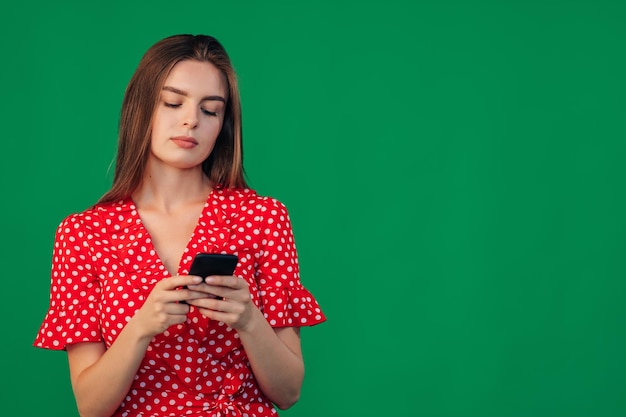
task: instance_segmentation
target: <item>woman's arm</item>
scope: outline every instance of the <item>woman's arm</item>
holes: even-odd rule
[[[239,330],[239,334],[243,345],[251,364],[253,372],[263,392],[281,409],[287,409],[296,403],[300,396],[304,373],[304,365],[300,341],[300,328],[290,327],[272,329],[267,321],[257,308],[259,316],[258,323],[253,325],[251,329]]]
[[[189,288],[225,298],[223,299],[205,298],[190,300],[189,304],[197,306],[202,314],[211,319],[224,322],[232,328],[237,330],[251,364],[252,370],[261,389],[269,399],[281,409],[288,409],[299,399],[304,373],[304,365],[300,344],[299,329],[292,327],[273,329],[260,311],[251,300],[247,282],[242,278],[231,276],[212,276],[206,278],[207,284],[194,285]]]
[[[177,302],[199,296],[207,295],[187,290],[177,290],[181,287],[197,283],[202,279],[192,276],[177,276],[165,279],[157,283],[144,304],[127,324],[108,350],[102,342],[84,342],[67,346],[71,381],[79,413],[83,417],[111,416],[122,402],[129,390],[149,344],[154,336],[161,333],[174,324],[184,323],[190,306]]]
[[[111,416],[126,396],[128,392],[151,338],[139,337],[134,330],[130,329],[132,319],[107,351],[103,342],[85,342],[67,346],[70,376],[78,410],[80,417]]]

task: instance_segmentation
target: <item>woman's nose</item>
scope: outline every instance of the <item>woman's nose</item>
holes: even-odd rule
[[[198,123],[198,116],[196,111],[191,111],[186,113],[183,119],[183,125],[188,128],[192,129],[196,127]]]

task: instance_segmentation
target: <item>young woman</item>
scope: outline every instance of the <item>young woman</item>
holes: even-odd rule
[[[243,174],[240,100],[235,74],[225,50],[216,39],[208,36],[176,35],[160,41],[146,52],[128,86],[122,107],[117,160],[112,187],[93,208],[66,218],[57,230],[53,260],[50,308],[34,343],[38,347],[67,350],[72,385],[80,416],[276,416],[273,404],[284,410],[299,398],[304,369],[298,328],[326,320],[313,296],[302,286],[291,226],[286,208],[277,200],[260,196],[246,186]],[[202,252],[235,254],[239,260],[233,276],[210,276],[205,279],[187,274],[195,255]]]

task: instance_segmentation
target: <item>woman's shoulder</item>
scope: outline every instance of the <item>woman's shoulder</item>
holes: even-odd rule
[[[77,228],[80,226],[89,229],[99,227],[102,223],[106,223],[106,217],[117,216],[121,216],[125,212],[131,213],[134,208],[129,200],[123,200],[116,202],[110,202],[94,205],[82,211],[73,213],[64,218],[59,227],[61,228],[73,226]]]
[[[273,197],[258,194],[255,190],[248,188],[218,188],[217,190],[218,200],[239,206],[244,206],[258,209],[264,212],[270,210],[280,212],[286,212],[286,207],[281,201]]]

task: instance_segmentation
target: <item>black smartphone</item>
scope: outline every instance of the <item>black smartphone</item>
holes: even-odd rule
[[[189,275],[195,275],[204,278],[211,275],[232,275],[238,262],[238,257],[231,254],[220,254],[198,253],[195,257],[190,268]]]
[[[235,269],[238,262],[238,257],[231,254],[221,254],[199,253],[195,256],[190,268],[189,275],[201,276],[203,279],[211,275],[233,275]],[[213,296],[215,298],[222,298]]]

